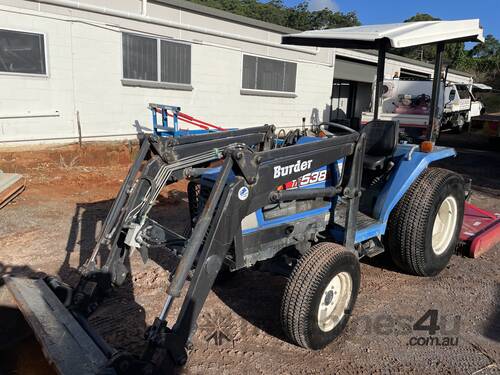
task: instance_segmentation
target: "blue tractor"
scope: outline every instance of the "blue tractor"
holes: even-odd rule
[[[420,276],[435,276],[446,266],[455,249],[463,219],[467,184],[459,174],[430,165],[435,161],[454,156],[454,149],[435,146],[434,141],[439,129],[436,100],[439,95],[442,59],[445,42],[483,40],[478,20],[465,21],[439,21],[312,31],[282,37],[284,43],[312,46],[379,49],[376,98],[380,99],[384,73],[385,52],[389,49],[437,42],[434,89],[426,141],[418,145],[406,143],[397,122],[377,120],[378,106],[375,102],[375,120],[358,131],[337,123],[323,123],[308,130],[293,130],[284,137],[277,137],[274,126],[170,136],[155,134],[144,139],[138,155],[108,215],[94,251],[82,268],[80,282],[73,288],[54,278],[41,280],[6,277],[6,283],[51,359],[62,373],[150,374],[187,363],[186,348],[196,330],[196,320],[214,283],[241,269],[252,267],[278,272],[288,278],[282,301],[280,316],[283,329],[291,342],[308,349],[321,349],[342,333],[353,311],[360,285],[360,258],[388,251],[401,270]],[[96,334],[86,320],[112,288],[123,284],[129,273],[127,258],[135,249],[147,261],[150,247],[160,247],[179,257],[179,262],[171,278],[164,307],[146,334],[147,347],[140,358],[112,348]],[[187,178],[191,220],[185,233],[178,233],[151,218],[151,210],[164,186]],[[179,297],[190,278],[177,320],[171,325],[167,320],[173,300]],[[97,261],[101,252],[109,254],[102,264]]]

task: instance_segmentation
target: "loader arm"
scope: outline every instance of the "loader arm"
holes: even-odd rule
[[[163,138],[156,136],[144,138],[137,157],[127,175],[104,223],[93,252],[80,271],[84,277],[94,278],[93,274],[98,270],[96,262],[97,257],[104,248],[109,254],[102,270],[110,274],[110,283],[116,285],[121,285],[129,272],[123,264],[131,245],[125,244],[123,228],[143,226],[148,214],[162,188],[185,177],[185,171],[196,166],[206,164],[223,158],[223,152],[229,145],[242,143],[258,149],[269,149],[274,136],[274,126],[265,126],[246,129],[189,136],[178,138]],[[89,296],[82,296],[83,304],[89,304]],[[183,240],[182,236],[173,236],[178,240]],[[143,252],[148,249],[145,245]]]

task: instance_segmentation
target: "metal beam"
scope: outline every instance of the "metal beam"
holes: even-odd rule
[[[441,84],[441,78],[443,55],[445,47],[445,44],[441,42],[437,44],[436,49],[436,55],[434,71],[433,83],[431,101],[431,106],[429,115],[429,119],[427,127],[427,139],[434,143],[436,140],[439,133],[441,116],[439,116],[439,99]]]
[[[377,71],[376,86],[375,90],[374,107],[373,112],[374,110],[374,120],[378,120],[379,113],[380,101],[382,94],[382,89],[384,78],[385,67],[386,55],[387,48],[386,44],[381,44],[379,48],[378,56]]]

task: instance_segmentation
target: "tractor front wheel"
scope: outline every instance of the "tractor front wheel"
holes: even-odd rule
[[[281,321],[284,331],[292,342],[302,347],[315,350],[323,348],[335,339],[345,328],[356,300],[360,283],[360,269],[358,257],[341,246],[333,243],[321,243],[312,247],[300,258],[291,275],[284,292],[281,309]]]
[[[393,210],[390,216],[386,234],[389,250],[394,261],[398,266],[409,273],[421,276],[433,276],[444,270],[455,250],[463,220],[465,195],[463,178],[459,175],[448,170],[436,168],[429,168],[415,181]]]

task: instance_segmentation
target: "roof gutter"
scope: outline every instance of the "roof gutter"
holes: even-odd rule
[[[123,11],[111,9],[110,8],[83,3],[79,1],[65,0],[41,0],[37,3],[42,3],[81,10],[101,14],[134,20],[158,25],[181,29],[188,31],[201,33],[223,38],[230,39],[277,48],[315,55],[319,53],[319,48],[310,49],[290,46],[274,42],[244,36],[237,34],[223,32],[216,30],[175,22],[149,16],[145,14],[139,14]],[[147,5],[143,3],[143,6]]]

